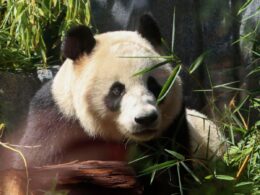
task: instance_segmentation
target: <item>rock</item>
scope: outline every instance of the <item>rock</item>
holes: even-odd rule
[[[40,86],[40,81],[32,76],[29,76],[20,74],[16,74],[4,72],[0,72],[0,121],[6,124],[8,132],[14,129],[19,125],[21,121],[25,119],[27,113],[30,100],[34,94]]]

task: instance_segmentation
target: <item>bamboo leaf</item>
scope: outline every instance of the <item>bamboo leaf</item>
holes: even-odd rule
[[[153,165],[143,170],[141,173],[141,174],[145,175],[143,174],[148,174],[153,172],[156,171],[169,168],[175,165],[176,165],[177,161],[175,160],[171,160],[169,161],[168,161],[158,164]]]
[[[239,104],[233,112],[233,114],[239,111],[241,108],[246,102],[249,98],[249,95],[245,97],[243,101]]]
[[[231,85],[239,82],[240,81],[234,81],[232,82],[231,82],[223,84],[213,86],[213,88],[218,88]]]
[[[174,49],[175,39],[175,23],[176,25],[175,16],[175,6],[173,12],[173,16],[172,31],[172,38],[171,49],[172,53],[174,53]]]
[[[253,185],[255,183],[248,181],[250,182],[241,182],[235,185],[235,187],[240,187],[249,185]]]
[[[260,67],[256,67],[256,68],[248,73],[247,77],[248,77],[254,74],[260,73]],[[259,56],[260,56],[260,55],[259,54]]]
[[[180,194],[183,195],[183,189],[181,180],[180,169],[179,163],[177,163],[177,168],[178,180],[179,184]]]
[[[200,180],[188,166],[186,166],[184,162],[180,162],[181,165],[185,168],[188,173],[189,171],[189,174],[193,177],[195,181],[201,184],[201,181]]]
[[[85,9],[85,23],[86,25],[90,25],[91,15],[91,9],[90,0],[88,0],[85,6],[86,6]]]
[[[214,178],[214,176],[213,175],[209,175],[204,177],[206,180],[210,180]]]
[[[247,90],[245,89],[244,89],[232,87],[226,86],[224,83],[224,85],[216,87],[212,87],[215,88],[221,88],[228,89],[234,91],[242,91],[242,92]]]
[[[241,7],[238,12],[237,15],[241,14],[253,0],[247,0]]]
[[[193,92],[212,92],[214,90],[210,89],[203,89],[199,90],[193,90]]]
[[[150,67],[144,69],[134,74],[133,76],[137,76],[142,75],[155,69],[168,63],[172,61],[170,60],[166,60],[162,62],[161,62]]]
[[[202,63],[205,58],[205,56],[206,56],[208,52],[205,52],[203,53],[193,62],[189,68],[189,73],[192,74],[196,69],[197,71],[197,69]]]
[[[57,4],[57,0],[52,0],[53,1],[53,5],[55,8]]]
[[[216,179],[222,180],[231,181],[235,180],[235,178],[231,176],[225,175],[215,175]]]
[[[235,142],[235,138],[234,135],[233,126],[231,123],[229,126],[228,124],[228,127],[230,131],[229,130],[230,134],[231,142],[234,146]]]
[[[156,173],[156,171],[153,171],[151,176],[150,183],[151,185],[153,183]]]
[[[176,152],[171,150],[165,149],[165,151],[178,159],[183,161],[184,159],[185,161],[185,157],[179,153]]]
[[[254,16],[258,15],[260,10],[260,6],[259,5],[258,9],[256,9],[254,13],[250,15],[249,16],[242,19],[241,22],[243,22],[249,19],[254,17]]]
[[[136,162],[140,161],[147,158],[151,157],[151,155],[146,155],[144,156],[143,156],[134,160],[133,160],[129,162],[128,163],[128,164],[132,164]]]
[[[238,91],[245,91],[245,89],[233,87],[230,87],[230,85],[241,82],[239,81],[233,81],[235,82],[231,82],[218,85],[212,86],[213,89],[220,88],[228,89]]]
[[[181,65],[179,65],[175,67],[172,72],[170,76],[165,83],[157,99],[157,101],[158,103],[162,101],[168,93],[173,85],[176,79],[179,74],[181,69]]]

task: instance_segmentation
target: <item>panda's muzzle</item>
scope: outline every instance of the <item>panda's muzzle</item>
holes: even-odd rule
[[[135,119],[134,119],[136,123],[144,127],[154,126],[154,124],[157,120],[158,118],[158,114],[155,112],[153,112],[149,114],[144,116],[135,117]]]

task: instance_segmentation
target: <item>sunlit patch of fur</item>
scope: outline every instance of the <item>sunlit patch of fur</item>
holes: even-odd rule
[[[225,148],[224,137],[215,124],[204,115],[195,110],[186,109],[187,117],[189,128],[191,139],[192,156],[196,158],[207,159],[218,157],[218,158],[222,156],[225,150]]]

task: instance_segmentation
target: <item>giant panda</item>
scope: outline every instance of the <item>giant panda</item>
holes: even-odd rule
[[[164,146],[191,158],[203,158],[208,148],[210,154],[221,155],[222,136],[217,133],[216,126],[203,115],[194,110],[187,109],[184,104],[182,92],[182,82],[179,76],[162,102],[157,103],[157,98],[166,80],[171,74],[173,69],[171,64],[166,64],[146,73],[134,76],[139,71],[164,61],[160,56],[162,51],[161,46],[162,42],[160,32],[154,20],[147,13],[140,18],[138,31],[121,31],[109,32],[93,36],[89,28],[83,25],[74,27],[67,32],[62,45],[62,54],[66,59],[54,79],[44,85],[36,94],[31,102],[25,130],[18,143],[19,145],[34,146],[21,148],[29,167],[40,166],[68,162],[76,160],[127,160],[127,147],[133,143],[141,143],[154,144],[154,140],[165,137],[172,141]],[[17,168],[24,168],[23,161],[17,156],[11,161],[11,166]]]

